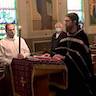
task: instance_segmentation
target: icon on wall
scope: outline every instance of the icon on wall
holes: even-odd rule
[[[54,18],[53,13],[53,1],[51,0],[32,0],[32,18],[33,26],[33,30],[52,30],[53,29],[53,25],[55,21],[56,23],[56,19],[52,19]]]
[[[89,10],[90,20],[90,24],[92,25],[96,24],[96,0],[89,0],[89,8],[90,12]]]

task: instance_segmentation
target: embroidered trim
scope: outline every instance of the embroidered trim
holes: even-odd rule
[[[70,37],[66,37],[68,38],[64,38],[60,40],[60,44],[61,43],[66,41],[75,42],[83,46],[84,46],[85,49],[88,54],[89,52],[89,47],[88,49],[87,45],[85,45],[83,41],[79,39]]]

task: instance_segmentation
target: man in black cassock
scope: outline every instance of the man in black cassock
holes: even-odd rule
[[[56,54],[52,57],[57,59],[60,60],[61,56],[64,57],[64,62],[66,65],[68,69],[68,89],[66,89],[67,93],[67,96],[80,96],[84,95],[89,96],[95,96],[93,90],[91,90],[89,82],[89,78],[91,78],[93,74],[92,69],[92,65],[91,54],[89,46],[89,43],[87,35],[84,31],[84,30],[79,27],[79,18],[77,14],[75,13],[70,13],[66,15],[64,19],[65,27],[66,27],[67,37],[60,40],[59,45],[58,49],[57,47],[56,50]],[[64,96],[59,94],[58,96]]]

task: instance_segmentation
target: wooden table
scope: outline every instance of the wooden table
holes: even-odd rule
[[[43,64],[42,62],[42,64],[38,62],[37,63],[27,60],[13,59],[13,61],[10,68],[11,71],[12,83],[14,96],[49,96],[50,92],[49,87],[48,87],[50,83],[50,82],[56,84],[60,86],[62,86],[62,88],[66,89],[68,84],[67,85],[68,78],[68,74],[67,76],[68,72],[66,66],[61,64]],[[53,78],[51,78],[51,75],[56,73],[57,76],[57,73],[63,73],[62,77],[57,79],[60,79],[60,82],[56,82],[59,81]]]

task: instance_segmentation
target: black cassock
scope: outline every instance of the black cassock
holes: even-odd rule
[[[70,34],[69,36],[69,33],[67,37],[60,40],[59,46],[60,47],[56,48],[56,54],[60,54],[64,56],[65,56],[65,57],[64,61],[67,66],[68,70],[68,94],[66,95],[71,96],[80,96],[84,95],[89,96],[95,96],[93,90],[90,86],[89,81],[90,83],[90,78],[93,77],[92,66],[91,54],[89,46],[89,44],[87,36],[84,32],[83,30],[80,30],[74,34]]]

